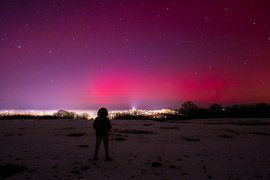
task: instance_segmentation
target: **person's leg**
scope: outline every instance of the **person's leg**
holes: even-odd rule
[[[94,160],[97,160],[99,148],[102,140],[102,137],[100,137],[96,136],[96,144],[95,151]]]
[[[106,136],[104,138],[103,136],[103,141],[105,149],[106,159],[108,161],[112,160],[109,156],[109,147],[108,149],[109,143],[109,138],[110,137]]]

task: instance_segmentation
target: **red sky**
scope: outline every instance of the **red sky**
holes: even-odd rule
[[[1,22],[0,35],[0,86],[0,109],[96,109],[102,106],[112,109],[128,109],[134,107],[151,109],[170,108],[180,108],[183,102],[189,100],[201,106],[208,106],[213,103],[219,103],[225,105],[248,103],[270,102],[270,34],[270,2],[265,1],[155,1],[38,1],[0,1],[0,18]]]

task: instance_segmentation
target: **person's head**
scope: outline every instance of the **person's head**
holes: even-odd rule
[[[99,109],[97,114],[98,114],[99,117],[104,117],[108,116],[108,110],[105,108],[103,107]]]

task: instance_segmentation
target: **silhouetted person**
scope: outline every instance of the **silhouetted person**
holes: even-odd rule
[[[95,151],[94,160],[97,160],[98,156],[98,153],[101,142],[103,141],[104,147],[105,147],[106,161],[108,161],[112,160],[109,156],[108,144],[109,142],[109,131],[110,131],[112,127],[110,121],[107,116],[108,116],[108,111],[107,109],[103,107],[104,108],[100,108],[98,112],[98,116],[95,120],[93,126],[93,127],[96,131],[96,144]]]

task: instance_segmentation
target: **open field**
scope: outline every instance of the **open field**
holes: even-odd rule
[[[0,179],[97,179],[270,179],[270,118],[266,119],[211,119],[168,121],[160,122],[148,120],[111,120],[113,128],[110,134],[110,154],[114,161],[109,162],[105,161],[104,149],[103,144],[100,149],[98,162],[91,160],[94,154],[95,138],[95,133],[92,127],[93,121],[89,120],[4,120],[0,121]]]

